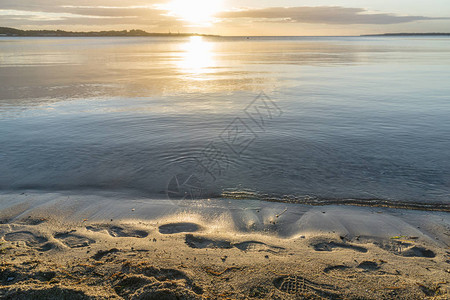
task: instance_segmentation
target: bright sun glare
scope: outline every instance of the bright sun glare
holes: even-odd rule
[[[167,6],[168,11],[169,9],[170,14],[178,17],[192,24],[197,25],[206,25],[210,24],[213,20],[214,15],[222,10],[223,6],[223,0],[173,0]]]
[[[196,75],[207,74],[209,69],[215,67],[215,62],[213,52],[213,47],[212,43],[207,42],[203,40],[202,36],[192,36],[189,41],[181,46],[181,56],[178,62],[178,67],[184,72],[192,75]]]

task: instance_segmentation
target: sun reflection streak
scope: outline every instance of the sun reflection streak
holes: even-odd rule
[[[206,74],[212,72],[211,68],[215,67],[216,63],[214,58],[213,43],[204,41],[203,37],[199,36],[191,36],[189,42],[181,45],[181,52],[182,50],[181,59],[177,62],[178,67],[183,73],[187,73],[197,75]]]

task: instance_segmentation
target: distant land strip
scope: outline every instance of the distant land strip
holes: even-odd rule
[[[137,29],[117,31],[116,30],[102,31],[76,32],[78,31],[50,30],[23,30],[7,27],[0,27],[0,36],[17,37],[137,37],[141,36],[166,37],[178,37],[176,36],[184,37],[195,36],[216,37],[220,37],[220,35],[213,35],[193,33],[152,33]],[[411,36],[450,36],[450,33],[435,33],[395,33],[371,34],[359,35],[363,37],[392,36],[392,37]]]
[[[383,34],[372,34],[360,35],[365,37],[370,36],[450,36],[450,33],[385,33]]]
[[[5,27],[0,27],[0,36],[6,36],[29,37],[118,37],[125,36],[129,37],[146,36],[166,37],[167,36],[208,36],[215,37],[218,35],[209,35],[193,33],[150,33],[142,30],[138,30],[134,29],[133,30],[113,31],[101,31],[81,32],[77,32],[58,30],[22,30],[13,28]]]

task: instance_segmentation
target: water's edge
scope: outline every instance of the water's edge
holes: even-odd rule
[[[268,195],[262,195],[246,192],[226,192],[221,195],[221,198],[232,199],[239,199],[244,200],[248,199],[265,201],[270,202],[275,202],[310,205],[315,206],[338,205],[372,207],[380,207],[412,210],[435,211],[450,212],[450,204],[442,203],[432,203],[410,202],[380,199],[354,199],[350,198],[338,199],[331,199],[311,197],[298,197],[290,195],[288,196],[279,197]]]

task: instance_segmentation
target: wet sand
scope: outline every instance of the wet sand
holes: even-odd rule
[[[226,199],[205,201],[173,201],[136,198],[124,202],[125,196],[106,194],[93,196],[53,193],[20,192],[0,194],[0,298],[9,299],[448,299],[450,290],[450,218],[447,212],[412,211],[397,209],[344,206],[313,206],[253,201],[231,201]]]

